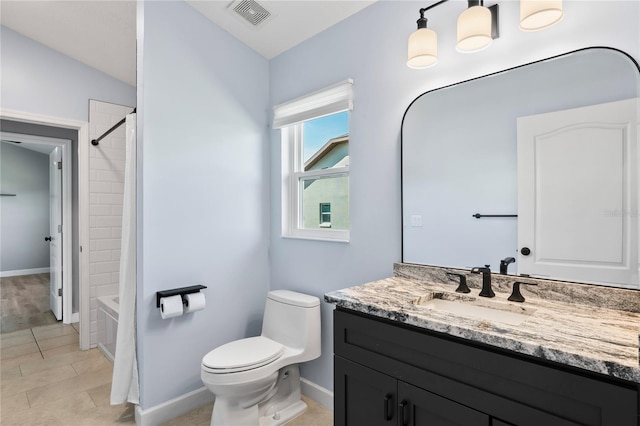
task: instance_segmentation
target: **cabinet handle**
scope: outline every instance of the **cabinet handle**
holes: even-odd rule
[[[407,400],[403,400],[400,404],[400,408],[402,419],[402,426],[408,426],[409,422],[409,413],[408,406],[409,408],[409,403]]]
[[[392,394],[387,394],[384,398],[384,420],[387,421],[391,420],[393,415],[392,410],[392,404],[393,398]]]

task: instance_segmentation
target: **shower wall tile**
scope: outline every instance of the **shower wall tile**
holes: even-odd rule
[[[89,223],[90,253],[89,257],[90,315],[90,347],[97,347],[97,298],[117,294],[118,289],[123,197],[125,158],[125,126],[122,125],[108,136],[100,141],[99,146],[91,146],[89,150]],[[95,139],[131,112],[133,107],[125,106],[90,100],[89,127],[90,139]]]

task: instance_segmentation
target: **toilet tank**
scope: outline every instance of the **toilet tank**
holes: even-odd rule
[[[320,356],[321,339],[320,314],[320,301],[317,297],[286,290],[275,290],[268,293],[263,321],[262,335],[291,348],[302,350],[306,361]]]

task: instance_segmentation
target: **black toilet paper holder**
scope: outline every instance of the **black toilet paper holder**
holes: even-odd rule
[[[156,307],[160,309],[160,302],[161,298],[173,296],[178,295],[183,296],[187,294],[196,293],[203,289],[205,289],[208,287],[201,285],[194,285],[196,286],[191,286],[173,289],[160,291],[156,292]]]

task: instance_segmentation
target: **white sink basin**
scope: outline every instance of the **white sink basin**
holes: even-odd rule
[[[411,302],[412,305],[422,308],[452,314],[452,315],[511,325],[519,325],[528,319],[536,310],[516,305],[495,303],[473,297],[447,293],[434,293],[417,299]]]

